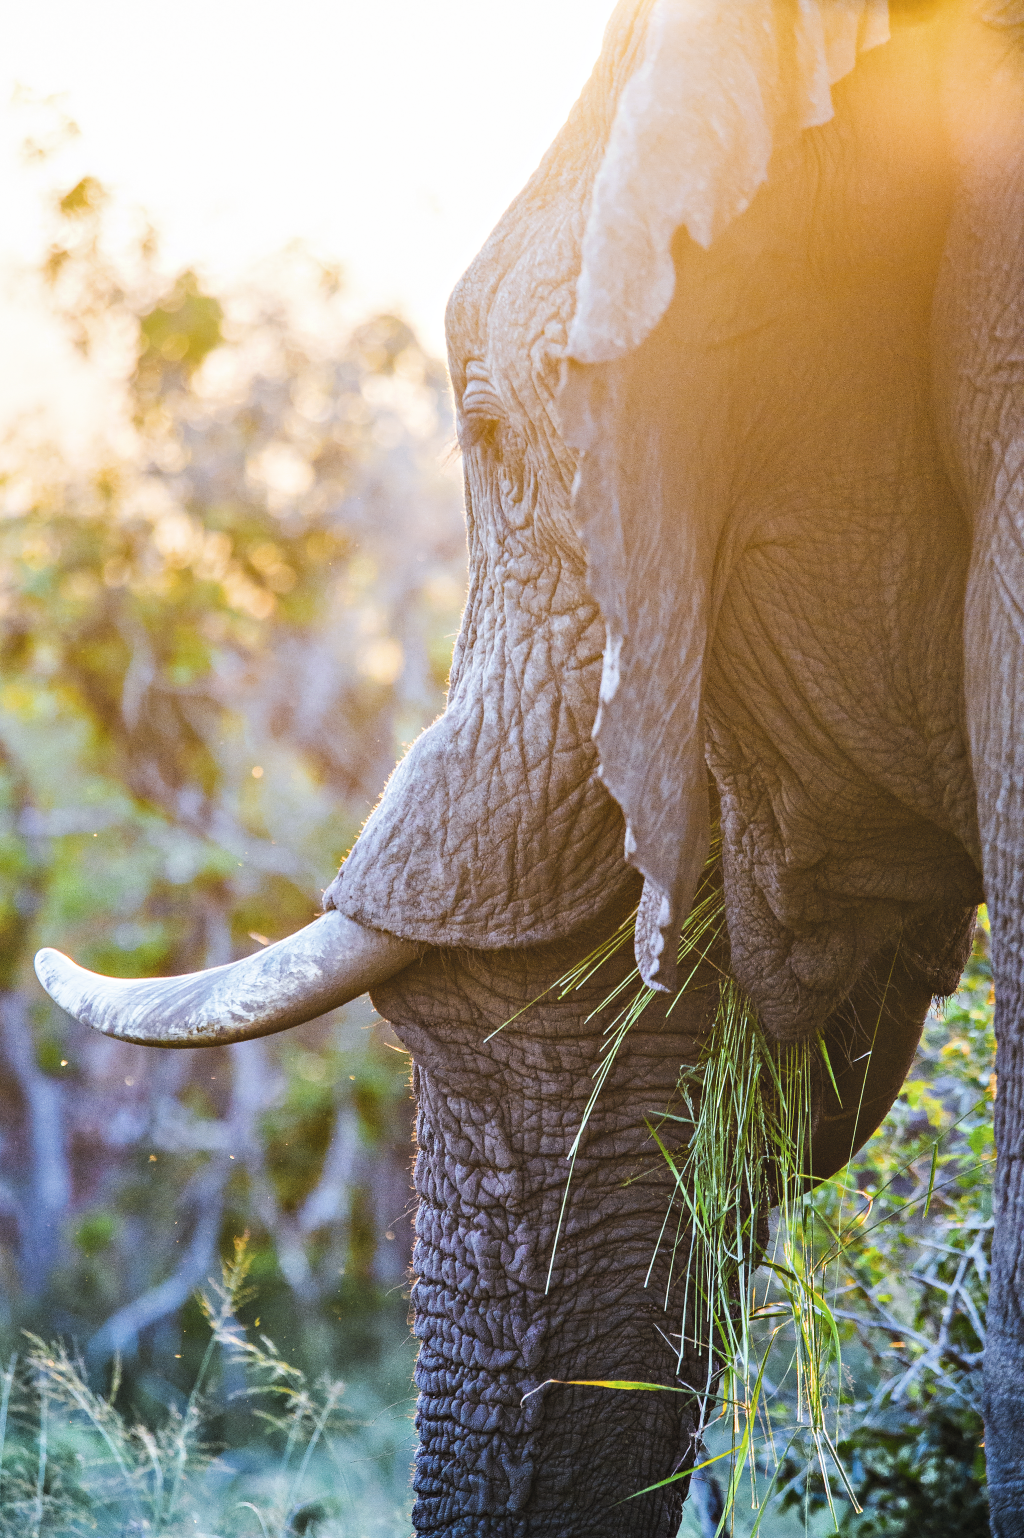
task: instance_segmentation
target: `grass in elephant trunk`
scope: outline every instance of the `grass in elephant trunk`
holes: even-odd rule
[[[717,968],[713,955],[726,921],[718,871],[720,840],[717,836],[679,944],[681,985],[667,1010],[669,1014],[706,964],[720,971],[714,1025],[697,1065],[679,1070],[679,1112],[667,1110],[647,1126],[673,1177],[673,1191],[648,1273],[649,1281],[659,1252],[669,1251],[666,1309],[682,1289],[682,1321],[678,1335],[679,1386],[590,1379],[591,1385],[623,1390],[697,1393],[703,1429],[723,1418],[731,1422],[730,1447],[708,1463],[728,1460],[729,1476],[719,1533],[730,1520],[745,1472],[749,1474],[756,1532],[772,1487],[797,1435],[809,1436],[828,1493],[830,1462],[856,1511],[860,1510],[836,1448],[842,1368],[839,1331],[829,1303],[830,1274],[842,1249],[835,1226],[816,1207],[808,1182],[815,1059],[835,1083],[824,1040],[772,1048],[748,999],[732,978]],[[656,996],[633,969],[600,1004],[593,1014],[621,1004],[607,1029],[592,1091],[573,1145],[555,1248],[570,1196],[574,1162],[598,1098],[627,1035]],[[552,986],[560,999],[584,985],[634,936],[635,911],[617,931]],[[783,1379],[795,1380],[796,1432],[778,1449],[770,1404],[782,1384],[768,1381],[768,1362],[784,1353]],[[702,1381],[683,1383],[684,1357],[702,1361]],[[673,1150],[667,1133],[673,1122],[691,1129],[687,1143]],[[768,1213],[777,1210],[776,1234],[768,1240]],[[664,1484],[689,1476],[689,1467],[670,1476]],[[768,1477],[766,1488],[758,1489],[759,1466]],[[768,1281],[759,1290],[756,1274],[762,1267]]]
[[[805,1043],[772,1051],[746,998],[731,979],[722,979],[714,1029],[698,1067],[683,1070],[679,1083],[693,1132],[681,1154],[672,1154],[655,1125],[650,1129],[673,1175],[675,1188],[659,1244],[671,1234],[670,1288],[672,1271],[682,1267],[684,1295],[678,1366],[682,1373],[685,1346],[698,1351],[704,1363],[704,1380],[689,1385],[701,1396],[704,1426],[722,1416],[731,1421],[730,1469],[723,1525],[736,1500],[745,1471],[749,1472],[752,1504],[763,1509],[774,1480],[759,1497],[757,1467],[781,1463],[772,1426],[771,1399],[781,1386],[768,1381],[769,1355],[781,1348],[788,1356],[783,1375],[792,1374],[797,1422],[809,1436],[828,1490],[827,1462],[832,1462],[856,1510],[860,1510],[837,1452],[841,1359],[839,1331],[829,1302],[834,1233],[807,1190],[814,1052],[820,1051],[828,1072],[825,1044]],[[778,1213],[774,1236],[768,1241],[767,1216],[773,1206]]]

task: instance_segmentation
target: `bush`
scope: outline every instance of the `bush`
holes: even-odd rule
[[[465,579],[465,537],[458,472],[443,463],[452,433],[446,374],[397,315],[351,319],[335,273],[295,252],[272,274],[276,288],[211,294],[197,272],[167,272],[151,230],[115,259],[109,252],[110,199],[88,177],[57,199],[42,284],[72,343],[89,358],[114,420],[108,438],[72,459],[22,425],[0,451],[0,1066],[5,1173],[0,1193],[0,1337],[13,1347],[19,1326],[83,1341],[90,1366],[120,1349],[129,1379],[185,1381],[198,1322],[189,1299],[232,1236],[248,1227],[266,1315],[289,1329],[288,1352],[320,1352],[326,1323],[346,1307],[345,1357],[361,1330],[371,1357],[377,1305],[404,1281],[411,1248],[409,1059],[385,1045],[366,1001],[285,1037],[211,1051],[162,1054],[95,1036],[49,1005],[31,973],[35,948],[54,943],[87,965],[119,975],[183,972],[233,959],[308,922],[403,746],[441,710]],[[383,1310],[400,1321],[401,1298]]]

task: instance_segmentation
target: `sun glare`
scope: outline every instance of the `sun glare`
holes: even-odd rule
[[[342,266],[355,301],[401,308],[433,350],[441,348],[444,303],[451,286],[557,131],[597,56],[610,0],[523,0],[515,8],[453,0],[299,0],[285,8],[265,0],[183,0],[171,10],[128,0],[98,0],[86,7],[63,0],[13,10],[6,21],[5,79],[0,82],[0,195],[5,212],[0,259],[7,272],[40,256],[42,192],[90,174],[109,186],[126,207],[144,207],[161,233],[169,264],[197,266],[223,282],[296,239]],[[9,275],[0,298],[0,329],[6,359],[24,361],[30,381],[47,372],[48,343],[12,296]],[[23,370],[17,398],[0,382],[0,417],[25,404]],[[60,114],[77,122],[81,134],[60,145]],[[27,163],[22,146],[32,138],[48,158]]]

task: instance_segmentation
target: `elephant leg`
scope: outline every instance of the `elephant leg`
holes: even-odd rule
[[[935,303],[934,340],[937,406],[951,468],[973,519],[972,559],[965,604],[965,679],[966,713],[977,792],[986,894],[991,917],[997,1041],[996,1164],[992,1264],[985,1344],[985,1442],[993,1532],[1001,1538],[1024,1538],[1024,971],[1024,57],[1018,40],[995,30],[966,34],[958,58],[969,60],[968,44],[977,51],[976,87],[968,96],[951,100],[949,114],[959,163],[954,211]]]
[[[1002,576],[988,560],[979,561],[968,592],[966,633],[969,657],[966,677],[991,929],[996,1003],[995,1011],[997,1095],[994,1115],[997,1153],[993,1198],[994,1230],[984,1360],[986,1455],[993,1532],[1000,1538],[1024,1538],[1024,1156],[1024,850],[1024,571],[1016,572],[1016,595],[1008,592]],[[1016,552],[1016,563],[1024,563],[1024,548]]]
[[[420,1199],[413,1298],[420,1351],[417,1369],[419,1448],[415,1476],[417,1531],[461,1538],[604,1538],[672,1538],[680,1520],[685,1481],[633,1500],[634,1493],[687,1465],[695,1442],[697,1403],[688,1392],[650,1393],[543,1384],[549,1379],[640,1379],[678,1387],[676,1351],[666,1335],[679,1328],[678,1316],[665,1311],[666,1278],[660,1265],[645,1286],[669,1199],[668,1173],[643,1120],[671,1102],[681,1061],[694,1061],[718,991],[712,986],[693,992],[666,1020],[663,1006],[654,1005],[629,1035],[612,1069],[577,1157],[564,1210],[569,1150],[584,1112],[612,1009],[586,1019],[617,980],[614,963],[584,990],[562,1001],[547,997],[486,1041],[486,1037],[551,983],[575,957],[565,944],[517,951],[436,955],[410,969],[374,997],[413,1054],[419,1106],[416,1184]],[[631,953],[622,953],[621,972],[633,965]]]

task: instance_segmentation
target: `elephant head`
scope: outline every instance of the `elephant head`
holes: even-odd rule
[[[827,1034],[852,1066],[820,1108],[813,1171],[837,1169],[885,1115],[910,1063],[930,997],[956,988],[985,881],[992,913],[1000,1046],[998,1225],[988,1355],[987,1451],[996,1532],[1024,1534],[1024,1435],[1015,1408],[1024,1374],[1024,1189],[1021,1185],[1024,831],[1024,522],[1021,346],[1024,341],[1024,5],[868,0],[622,0],[593,76],[554,145],[455,290],[448,311],[450,362],[464,456],[471,581],[445,712],[402,759],[310,928],[253,958],[186,979],[115,983],[41,952],[39,977],[66,1010],[114,1035],[171,1046],[241,1039],[294,1025],[369,988],[412,1052],[420,1103],[415,1304],[421,1345],[417,1529],[454,1535],[671,1534],[683,1486],[616,1504],[683,1465],[700,1429],[687,1396],[609,1396],[579,1387],[531,1393],[544,1379],[673,1378],[661,1293],[646,1285],[666,1192],[642,1113],[671,1099],[681,1062],[694,1062],[709,1021],[708,989],[690,989],[677,1010],[650,1010],[619,1058],[575,1167],[574,1192],[554,1259],[566,1164],[600,1048],[609,983],[519,1012],[638,905],[635,952],[644,979],[670,994],[677,938],[718,822],[727,934],[719,953],[778,1042]],[[866,1088],[851,1062],[874,1041]]]

